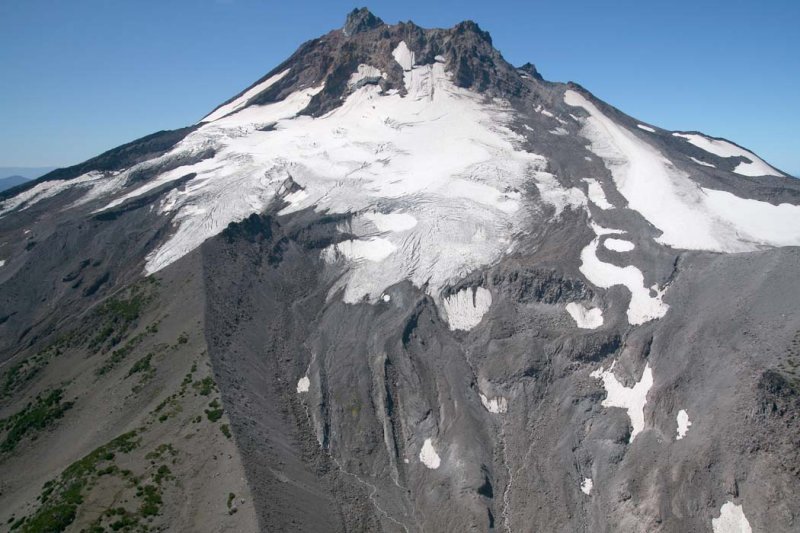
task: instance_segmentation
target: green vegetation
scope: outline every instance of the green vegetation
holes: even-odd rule
[[[219,403],[217,399],[216,399],[209,403],[210,410],[209,408],[204,411],[207,416],[209,421],[214,422],[218,421],[223,415],[223,410]]]
[[[0,452],[12,452],[17,445],[26,435],[32,434],[35,439],[35,433],[49,426],[57,420],[63,417],[64,413],[73,406],[73,402],[62,402],[64,389],[56,389],[44,394],[37,395],[34,401],[28,403],[22,410],[7,418],[0,420],[0,432],[5,434],[0,446]]]
[[[124,291],[122,295],[109,299],[99,306],[95,313],[102,323],[97,334],[89,341],[89,349],[96,353],[107,350],[116,345],[122,340],[127,332],[139,319],[146,305],[150,303],[155,297],[155,283],[147,279],[133,285]],[[152,334],[158,330],[157,324],[151,324],[143,335]]]
[[[220,429],[223,434],[226,438],[231,439],[232,435],[230,428],[228,424],[221,424]]]
[[[0,380],[0,399],[11,396],[25,384],[29,382],[54,358],[59,356],[68,348],[82,341],[77,332],[73,331],[61,336],[54,342],[36,354],[26,359],[20,361],[10,366]]]
[[[134,364],[130,369],[126,377],[129,377],[137,373],[151,373],[153,369],[150,363],[154,355],[152,352],[151,352],[146,355],[134,363]]]
[[[11,528],[19,529],[24,533],[57,532],[63,531],[74,521],[78,507],[84,500],[84,491],[91,486],[94,479],[109,472],[107,462],[113,459],[117,453],[129,453],[138,446],[139,441],[136,437],[136,432],[132,431],[123,435],[100,447],[65,469],[58,479],[49,481],[45,484],[39,497],[40,506],[32,515],[20,518]]]
[[[210,395],[216,388],[213,378],[208,376],[199,381],[195,381],[192,385],[195,390],[201,395],[206,396]]]

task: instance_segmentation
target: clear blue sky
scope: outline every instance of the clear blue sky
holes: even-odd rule
[[[364,4],[389,24],[408,19],[426,27],[448,27],[464,19],[472,19],[491,32],[496,46],[512,64],[534,62],[547,80],[578,82],[601,98],[640,119],[669,129],[696,129],[712,135],[726,137],[753,150],[787,172],[800,174],[800,0],[547,1],[407,0],[402,2],[321,0],[313,1],[217,0],[0,0],[0,166],[69,165],[148,133],[192,123],[274,67],[304,41],[341,26],[348,10]]]

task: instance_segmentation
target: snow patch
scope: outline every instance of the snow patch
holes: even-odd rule
[[[583,179],[583,181],[587,183],[588,189],[588,197],[591,202],[601,209],[606,210],[614,207],[607,199],[600,183],[596,179]]]
[[[0,202],[0,217],[16,209],[24,210],[41,201],[55,196],[72,188],[87,190],[81,197],[66,208],[70,208],[85,204],[100,197],[114,192],[122,188],[125,180],[123,176],[118,173],[108,175],[97,171],[92,171],[70,180],[56,180],[44,181],[12,197]]]
[[[595,329],[603,325],[604,320],[603,318],[602,309],[598,308],[587,309],[579,303],[571,302],[566,305],[566,310],[574,320],[579,328],[586,329]]]
[[[657,131],[656,130],[648,126],[640,124],[637,124],[637,127],[643,130],[651,133],[655,133]]]
[[[714,533],[752,533],[751,527],[744,513],[741,505],[737,505],[732,502],[728,501],[720,508],[720,516],[717,518],[712,518],[712,528]]]
[[[692,424],[689,418],[688,414],[686,410],[680,410],[677,415],[677,433],[676,440],[680,440],[685,437],[687,433],[689,428]]]
[[[3,267],[5,265],[6,261],[7,260],[1,259],[0,260],[0,267]]]
[[[401,41],[392,53],[395,60],[402,67],[404,71],[411,71],[415,64],[415,54],[408,47],[404,41]]]
[[[426,438],[419,454],[420,461],[429,469],[436,469],[440,466],[441,460],[432,443],[432,439]]]
[[[591,478],[584,478],[582,482],[581,483],[580,488],[583,493],[587,495],[590,495],[593,487],[593,482]]]
[[[443,302],[445,314],[451,330],[469,330],[479,324],[485,314],[491,306],[492,300],[491,292],[483,287],[471,288],[463,289],[445,298]]]
[[[482,393],[479,393],[480,398],[483,405],[489,412],[497,414],[502,414],[507,412],[507,408],[508,406],[506,398],[500,396],[496,397],[490,399]]]
[[[622,285],[628,288],[631,293],[631,298],[627,312],[628,322],[632,325],[639,325],[664,316],[670,307],[662,301],[663,291],[655,291],[657,296],[651,296],[651,290],[645,286],[643,273],[636,267],[631,265],[623,267],[600,261],[597,256],[597,251],[599,244],[599,235],[581,251],[581,264],[579,269],[590,282],[599,287],[608,288],[617,285]],[[607,231],[603,228],[599,229]]]
[[[628,202],[629,207],[637,211],[663,233],[656,241],[676,248],[725,252],[740,252],[757,250],[764,246],[800,245],[800,206],[774,206],[767,203],[733,197],[759,210],[759,219],[750,221],[743,218],[739,212],[730,209],[729,203],[721,200],[722,196],[731,194],[701,188],[684,172],[678,169],[653,146],[607,117],[593,104],[577,92],[569,90],[565,95],[565,102],[569,105],[584,108],[590,115],[584,122],[582,133],[590,142],[592,151],[603,159],[610,171],[618,189]],[[796,221],[787,228],[784,224],[788,217]],[[749,231],[756,224],[760,231],[755,235]]]
[[[715,168],[716,168],[716,166],[710,163],[705,162],[697,159],[693,157],[690,157],[691,160],[697,164],[708,167]]]
[[[635,248],[635,244],[630,241],[622,239],[610,238],[606,238],[603,243],[604,247],[610,250],[618,252],[629,252]]]
[[[653,376],[649,364],[646,365],[640,381],[630,388],[625,387],[618,381],[613,372],[615,362],[608,371],[604,371],[602,368],[591,373],[591,377],[603,380],[603,384],[607,394],[601,405],[605,407],[617,407],[625,409],[631,422],[632,430],[629,442],[633,442],[634,438],[644,429],[644,409],[647,394],[653,384]]]
[[[783,177],[783,174],[776,170],[750,151],[741,148],[727,141],[715,139],[711,139],[699,134],[687,134],[675,132],[672,136],[683,138],[692,144],[705,151],[723,158],[739,157],[743,157],[751,161],[739,163],[733,172],[746,176],[752,177],[769,175]]]
[[[296,388],[297,393],[305,393],[309,391],[310,384],[310,380],[308,376],[304,376],[299,379]]]
[[[202,123],[215,121],[225,116],[235,112],[245,106],[248,101],[279,81],[285,77],[289,73],[290,69],[286,69],[249,89],[233,101],[218,108],[201,120]]]
[[[384,294],[382,297],[382,301],[387,303],[391,300],[391,296],[388,294]]]

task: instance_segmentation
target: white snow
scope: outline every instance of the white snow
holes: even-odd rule
[[[566,310],[574,320],[579,328],[586,329],[595,329],[601,326],[604,321],[602,311],[602,309],[598,308],[587,309],[581,304],[574,302],[566,304]]]
[[[716,168],[716,166],[710,163],[705,162],[697,159],[693,157],[690,157],[691,160],[697,164],[708,167],[715,168]]]
[[[251,99],[285,77],[291,69],[287,69],[252,87],[246,91],[240,96],[234,100],[218,108],[201,120],[201,122],[209,122],[217,120],[225,116],[235,112],[244,106]]]
[[[436,469],[440,466],[441,460],[434,447],[430,438],[426,438],[419,454],[420,461],[429,469]]]
[[[591,202],[601,209],[606,210],[614,207],[607,199],[600,183],[596,179],[584,179],[582,180],[588,184],[588,197]]]
[[[310,385],[310,380],[307,375],[299,379],[297,385],[296,389],[297,393],[304,393],[308,392]]]
[[[415,54],[408,47],[404,41],[401,41],[392,53],[394,58],[404,71],[410,71],[415,65]]]
[[[351,261],[363,261],[380,262],[396,251],[397,247],[390,241],[386,239],[378,237],[370,237],[372,238],[361,240],[347,240],[328,247],[323,253],[323,257],[328,261],[333,262],[340,255]]]
[[[482,393],[479,393],[480,398],[483,405],[489,412],[497,414],[502,414],[507,412],[508,403],[506,398],[500,396],[496,397],[490,399]]]
[[[736,226],[741,233],[756,242],[765,243],[775,246],[791,246],[800,245],[800,206],[785,203],[777,205],[750,199],[741,198],[731,193],[707,188],[702,188],[705,198],[705,202],[712,214],[728,217]]]
[[[705,151],[723,158],[738,157],[744,157],[751,161],[738,164],[734,172],[742,175],[752,177],[769,175],[781,177],[783,174],[776,170],[754,154],[727,141],[716,139],[711,139],[698,134],[686,134],[675,132],[673,136],[684,138],[689,142]]]
[[[5,264],[6,260],[2,259],[0,259],[0,267],[3,267]]]
[[[390,213],[386,214],[375,212],[368,212],[363,216],[368,220],[372,222],[379,231],[384,232],[400,232],[409,230],[413,228],[417,225],[417,220],[411,215],[404,213]]]
[[[655,133],[656,132],[655,129],[651,128],[651,127],[641,124],[637,124],[637,127],[643,130],[651,133]]]
[[[584,122],[582,133],[590,142],[592,151],[602,158],[611,172],[615,185],[628,202],[629,207],[637,211],[663,233],[656,241],[676,248],[725,252],[753,251],[766,246],[800,245],[800,206],[776,206],[754,200],[736,199],[759,211],[759,220],[749,220],[742,217],[740,212],[733,210],[721,198],[724,193],[698,187],[688,174],[676,168],[656,148],[607,117],[593,104],[577,92],[569,90],[565,95],[566,104],[584,108],[590,115]],[[758,225],[759,232],[755,236],[748,231]],[[795,221],[788,227],[784,226],[788,218]]]
[[[155,273],[194,249],[230,224],[267,209],[289,177],[303,190],[290,196],[282,214],[310,208],[330,214],[353,214],[352,222],[341,226],[351,240],[323,251],[325,260],[348,259],[346,270],[328,294],[342,293],[345,302],[378,301],[386,288],[406,279],[425,289],[442,307],[442,291],[467,274],[492,263],[514,249],[514,237],[527,230],[533,211],[523,207],[523,192],[532,182],[539,190],[540,202],[554,207],[557,217],[564,209],[580,209],[588,200],[578,188],[564,188],[547,169],[546,158],[523,150],[524,138],[509,127],[515,123],[514,108],[500,100],[486,101],[482,96],[454,85],[442,62],[415,67],[406,46],[398,46],[396,56],[410,68],[404,74],[407,95],[383,94],[378,86],[367,84],[351,92],[340,106],[320,118],[298,114],[323,87],[303,88],[282,101],[262,106],[248,106],[214,121],[204,123],[166,154],[146,164],[152,166],[214,149],[214,156],[166,172],[106,203],[107,209],[193,172],[197,175],[182,187],[168,192],[155,210],[173,218],[171,235],[147,257],[146,273]]]
[[[634,243],[630,241],[622,239],[610,238],[606,238],[603,243],[604,247],[610,250],[618,252],[627,252],[633,250],[635,247]]]
[[[540,105],[536,105],[538,106],[535,109],[535,111],[548,117],[553,118],[554,118],[554,114],[551,112],[545,109]]]
[[[585,494],[590,496],[593,486],[593,482],[591,478],[584,478],[580,486],[581,491]]]
[[[105,173],[94,171],[87,173],[70,180],[53,180],[41,182],[31,188],[0,202],[0,217],[16,209],[24,210],[45,199],[53,197],[72,188],[76,188],[87,191],[80,197],[66,208],[82,205],[100,197],[115,192],[124,185],[124,177],[118,173]]]
[[[391,296],[388,294],[384,294],[382,297],[382,301],[384,302],[388,302],[391,300]]]
[[[677,420],[677,433],[676,440],[680,440],[685,437],[687,433],[689,428],[692,424],[689,418],[687,411],[682,409],[678,413],[676,418]]]
[[[491,292],[482,287],[464,289],[445,298],[443,302],[444,311],[451,330],[469,330],[479,324],[483,316],[490,308],[492,301]]]
[[[657,296],[651,296],[650,289],[645,286],[643,273],[633,265],[622,267],[600,261],[597,256],[597,250],[599,243],[599,236],[610,230],[599,228],[598,236],[582,250],[580,270],[589,281],[598,287],[607,288],[617,285],[622,285],[628,288],[631,293],[631,300],[627,312],[628,322],[632,325],[639,325],[654,319],[663,317],[670,307],[662,301],[663,291],[655,290]]]
[[[549,130],[549,134],[550,133],[557,136],[564,136],[569,135],[569,132],[564,128],[559,126],[552,130]]]
[[[646,365],[641,378],[632,388],[625,388],[617,379],[613,372],[615,362],[606,372],[602,368],[591,373],[591,377],[602,379],[608,397],[600,404],[605,407],[618,407],[626,410],[631,422],[632,430],[629,442],[633,442],[634,438],[644,429],[644,409],[647,394],[653,384],[653,376],[649,364]]]
[[[741,505],[737,505],[732,502],[728,501],[720,508],[720,516],[717,518],[712,518],[712,528],[714,533],[752,533],[751,527],[744,513]]]
[[[351,75],[348,81],[348,85],[351,89],[360,87],[362,85],[367,82],[380,80],[382,78],[386,78],[386,74],[381,72],[380,70],[372,66],[364,64],[360,64],[356,72]]]

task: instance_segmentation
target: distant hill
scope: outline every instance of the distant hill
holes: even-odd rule
[[[0,178],[0,191],[8,189],[29,181],[26,177],[19,175],[12,175],[4,178]]]
[[[0,179],[16,176],[23,177],[29,180],[35,179],[59,167],[54,167],[50,166],[46,167],[6,167],[0,166]]]

